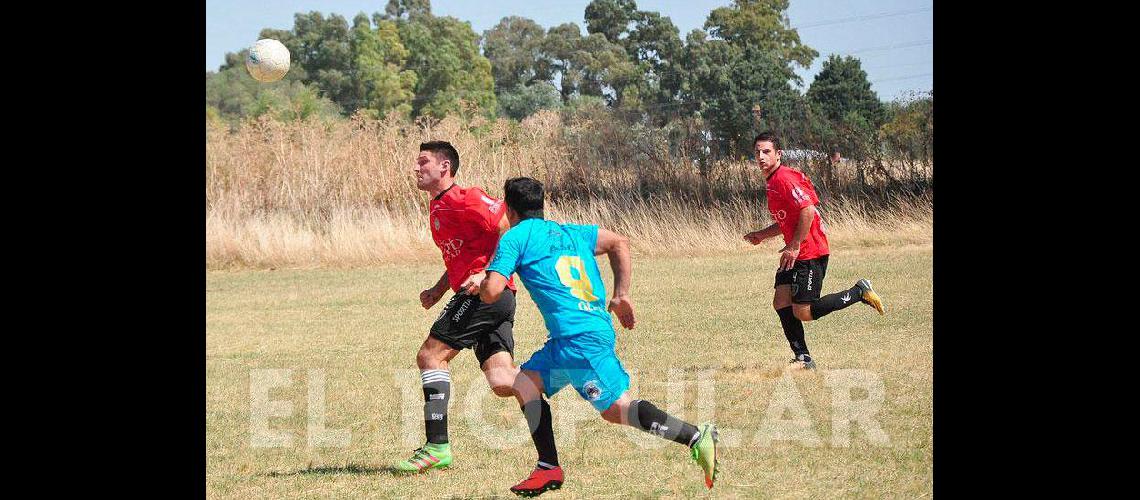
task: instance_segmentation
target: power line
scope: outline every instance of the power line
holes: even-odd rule
[[[872,52],[886,50],[891,50],[910,47],[926,45],[934,43],[932,39],[922,40],[911,42],[906,42],[899,44],[894,44],[882,46],[865,48],[845,53],[845,55],[849,55],[866,52]]]
[[[932,64],[933,61],[928,60],[919,62],[911,63],[894,64],[882,66],[877,66],[862,68],[866,71],[885,69],[891,68]]]
[[[917,13],[931,11],[932,7],[916,9],[876,14],[836,19],[806,24],[792,27],[792,29],[806,29],[824,26],[854,22],[871,20]]]
[[[927,76],[931,76],[934,74],[931,72],[918,74],[902,76],[883,79],[874,80],[869,83],[887,82],[886,81],[902,80],[915,78]]]

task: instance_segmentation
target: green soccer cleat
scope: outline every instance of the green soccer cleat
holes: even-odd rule
[[[719,440],[717,430],[715,424],[709,423],[704,423],[700,428],[700,437],[691,448],[692,459],[700,465],[704,472],[705,476],[705,483],[707,488],[712,488],[719,470],[719,463],[717,459],[717,444]]]
[[[451,448],[449,443],[439,444],[427,443],[422,447],[414,451],[412,457],[396,464],[394,468],[399,472],[410,473],[421,473],[431,469],[442,469],[447,467],[452,463],[453,459]]]

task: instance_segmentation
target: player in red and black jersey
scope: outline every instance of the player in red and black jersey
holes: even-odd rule
[[[454,182],[460,164],[458,152],[446,141],[422,143],[413,169],[417,188],[431,194],[428,221],[433,240],[442,253],[445,271],[435,285],[421,292],[419,297],[422,307],[429,309],[439,301],[449,288],[455,293],[431,328],[417,355],[417,364],[421,371],[424,399],[424,414],[427,443],[394,467],[399,471],[420,472],[449,466],[453,460],[447,432],[447,408],[451,391],[449,363],[461,350],[469,348],[473,350],[488,383],[496,395],[507,398],[515,395],[512,385],[519,370],[513,364],[513,329],[516,287],[512,278],[508,283],[509,293],[503,293],[495,303],[485,304],[478,298],[478,289],[501,235],[510,228],[503,201],[489,196],[479,187],[464,188]]]
[[[757,163],[766,178],[767,205],[775,223],[764,229],[746,234],[744,238],[755,246],[771,236],[782,235],[786,245],[781,250],[780,264],[775,276],[775,290],[773,304],[795,357],[791,362],[809,370],[815,366],[805,342],[803,322],[815,320],[857,302],[866,303],[884,315],[883,303],[867,279],[861,279],[850,289],[820,297],[828,262],[829,248],[823,220],[817,208],[819,199],[811,182],[803,173],[781,164],[782,151],[777,136],[767,131],[755,137],[753,144]]]

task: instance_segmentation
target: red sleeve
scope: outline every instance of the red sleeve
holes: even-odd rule
[[[480,224],[483,229],[489,231],[498,231],[499,223],[506,211],[505,203],[501,200],[489,196],[479,188],[473,188],[468,191],[466,199],[467,212],[472,215],[475,222]]]

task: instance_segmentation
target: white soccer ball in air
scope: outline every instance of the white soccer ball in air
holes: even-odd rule
[[[266,83],[278,81],[287,73],[290,67],[290,54],[287,48],[280,42],[274,39],[261,39],[249,48],[246,64],[247,69],[254,79]]]

